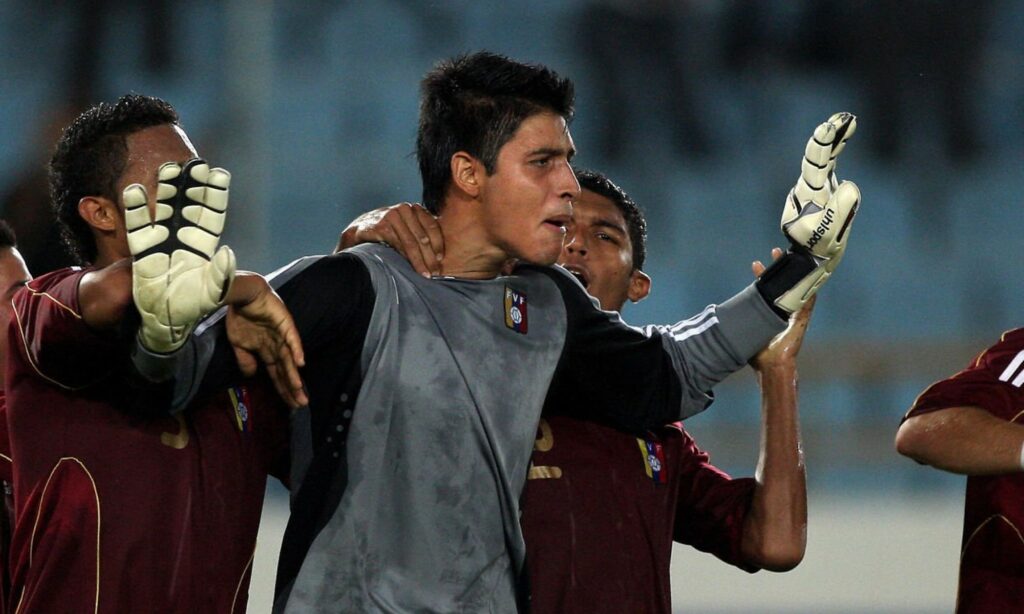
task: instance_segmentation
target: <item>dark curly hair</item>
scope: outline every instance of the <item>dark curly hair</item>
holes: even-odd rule
[[[624,190],[599,171],[574,169],[581,189],[593,192],[610,200],[620,211],[625,219],[632,247],[633,270],[642,270],[645,263],[646,254],[647,225],[643,212]]]
[[[494,172],[498,152],[512,137],[524,120],[536,114],[547,111],[555,113],[570,121],[573,115],[574,89],[572,82],[541,65],[524,64],[494,53],[482,51],[468,55],[462,55],[439,63],[422,80],[419,125],[417,139],[417,155],[423,187],[423,203],[428,210],[435,214],[439,212],[451,175],[451,157],[459,151],[464,151],[482,161],[489,175]]]
[[[116,185],[127,164],[127,136],[146,128],[159,125],[178,123],[178,115],[170,104],[158,98],[133,94],[122,96],[115,104],[100,103],[83,112],[63,132],[49,164],[49,178],[51,202],[60,227],[62,239],[70,255],[82,264],[89,264],[96,258],[97,249],[91,229],[78,213],[78,203],[85,196],[101,196],[118,203]]]

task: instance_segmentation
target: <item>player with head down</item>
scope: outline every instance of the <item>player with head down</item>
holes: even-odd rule
[[[304,259],[279,272],[272,282],[291,310],[304,341],[310,409],[292,420],[293,507],[280,558],[276,609],[290,611],[512,611],[526,607],[524,552],[518,506],[542,408],[566,406],[572,398],[588,409],[588,416],[639,434],[703,410],[711,402],[710,387],[742,366],[785,327],[788,318],[831,274],[836,237],[856,206],[856,197],[838,209],[833,202],[794,199],[792,229],[815,228],[825,215],[831,219],[813,249],[794,248],[737,297],[706,310],[693,334],[673,334],[673,327],[638,330],[599,308],[566,270],[525,264],[508,277],[500,274],[508,259],[545,265],[556,261],[579,187],[569,163],[575,149],[568,128],[573,102],[571,83],[548,69],[483,52],[444,61],[423,80],[418,151],[426,206],[437,213],[446,243],[438,277],[426,280],[398,253],[382,245],[363,245],[333,256]],[[217,343],[206,377],[214,379],[229,349]],[[235,329],[232,339],[245,348],[245,332]],[[837,139],[834,127],[825,145]],[[194,343],[207,344],[206,332]],[[684,320],[674,330],[691,328]]]
[[[227,204],[229,175],[199,160],[173,109],[162,100],[133,95],[86,110],[63,133],[50,164],[52,198],[67,241],[85,266],[57,270],[30,281],[13,297],[7,348],[6,393],[16,517],[12,540],[10,609],[21,612],[170,612],[231,611],[243,608],[268,471],[285,472],[287,413],[271,389],[239,378],[207,399],[173,415],[158,410],[171,404],[170,388],[135,388],[125,377],[139,317],[133,305],[133,270],[136,301],[144,322],[140,343],[154,352],[172,352],[186,340],[199,318],[226,301],[243,313],[278,320],[268,329],[294,341],[289,316],[261,277],[235,273],[231,251],[217,246]],[[139,256],[133,268],[129,243]]]

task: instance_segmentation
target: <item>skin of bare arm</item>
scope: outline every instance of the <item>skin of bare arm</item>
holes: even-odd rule
[[[805,467],[800,435],[797,402],[797,374],[796,361],[810,318],[814,302],[813,298],[803,309],[792,317],[789,327],[751,361],[759,380],[762,402],[762,424],[759,461],[755,475],[756,485],[750,510],[744,523],[741,550],[747,562],[772,571],[786,571],[800,564],[806,549],[807,504]],[[755,262],[754,271],[758,275],[764,267]]]
[[[1024,426],[1003,420],[978,407],[953,407],[911,417],[902,424],[897,432],[895,443],[898,453],[920,462],[950,472],[967,475],[987,475],[1021,472],[1021,451],[1024,444]]]

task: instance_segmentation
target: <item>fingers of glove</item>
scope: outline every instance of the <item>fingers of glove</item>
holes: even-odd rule
[[[840,112],[830,117],[828,123],[834,126],[836,131],[836,135],[832,145],[832,149],[829,164],[829,169],[833,170],[835,166],[835,161],[844,148],[847,141],[852,137],[856,130],[857,125],[856,118],[853,114],[846,112]]]
[[[122,193],[122,197],[125,208],[125,214],[126,228],[129,232],[147,225],[152,222],[147,205],[148,196],[145,187],[137,183],[127,186]]]
[[[219,307],[227,293],[234,278],[236,270],[236,260],[233,251],[229,246],[225,245],[218,250],[207,267],[207,286],[210,299]]]
[[[843,181],[838,187],[832,198],[833,205],[842,223],[836,237],[836,242],[843,242],[846,237],[859,208],[859,204],[861,199],[861,194],[857,185],[851,181]]]
[[[787,226],[800,216],[802,207],[796,195],[796,186],[789,193],[786,198],[780,222],[781,227],[784,231]]]
[[[205,185],[189,188],[186,192],[187,197],[193,201],[199,203],[216,211],[221,212],[227,210],[229,189],[210,185]]]
[[[219,236],[211,233],[198,226],[186,226],[179,229],[177,233],[177,237],[181,242],[203,254],[210,259],[217,248],[219,241]]]
[[[226,214],[220,211],[215,211],[199,205],[194,205],[183,208],[182,215],[186,220],[212,234],[219,236],[223,230],[226,218]]]
[[[158,180],[157,189],[157,200],[161,202],[166,202],[174,198],[177,194],[177,187],[170,182],[178,179],[181,174],[182,169],[181,165],[175,162],[167,162],[160,166],[157,173]]]

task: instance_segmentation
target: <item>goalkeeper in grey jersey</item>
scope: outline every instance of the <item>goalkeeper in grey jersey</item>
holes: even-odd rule
[[[597,418],[625,430],[643,430],[702,411],[711,400],[711,386],[739,368],[785,326],[788,315],[810,297],[827,275],[846,238],[837,236],[855,205],[837,211],[829,183],[818,184],[813,200],[803,193],[793,199],[790,228],[812,227],[827,213],[831,220],[810,249],[793,249],[738,296],[670,329],[635,330],[596,306],[577,281],[562,269],[525,264],[508,277],[499,275],[508,259],[548,266],[557,259],[579,186],[568,163],[575,151],[567,124],[572,115],[572,84],[544,67],[524,65],[493,54],[479,53],[444,62],[424,78],[418,146],[425,205],[438,215],[447,241],[438,276],[426,280],[395,252],[383,246],[362,246],[334,256],[305,259],[281,271],[273,282],[291,310],[304,340],[310,407],[293,415],[293,505],[279,563],[276,611],[510,611],[525,608],[523,542],[518,521],[518,503],[542,407],[571,395]],[[824,170],[843,140],[834,125],[812,163]],[[206,381],[215,381],[232,351],[224,342],[215,344]],[[245,331],[230,320],[226,328],[234,344],[246,348]],[[217,326],[201,331],[198,349],[216,336]],[[853,119],[836,122],[844,133]]]

